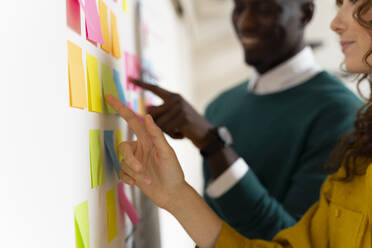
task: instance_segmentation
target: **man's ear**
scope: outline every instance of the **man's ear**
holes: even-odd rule
[[[304,26],[305,26],[312,20],[314,13],[315,9],[315,5],[314,5],[313,1],[308,1],[305,3],[303,3],[301,8],[302,12],[301,24]]]

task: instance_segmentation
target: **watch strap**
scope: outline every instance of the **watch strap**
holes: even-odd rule
[[[201,155],[205,158],[209,157],[210,156],[221,149],[222,149],[226,146],[224,142],[219,136],[218,131],[218,127],[217,127],[210,130],[208,136],[209,136],[208,140],[209,139],[208,143],[205,147],[200,150]]]

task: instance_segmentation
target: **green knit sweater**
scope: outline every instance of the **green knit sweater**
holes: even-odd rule
[[[281,92],[264,95],[256,95],[247,91],[247,81],[223,93],[209,105],[206,111],[206,118],[215,125],[226,126],[234,137],[233,149],[246,161],[250,168],[244,177],[226,193],[217,199],[212,199],[204,193],[205,200],[224,220],[242,234],[249,238],[271,240],[279,231],[295,224],[312,204],[318,200],[320,188],[326,176],[324,164],[335,145],[342,135],[350,132],[358,109],[363,103],[337,79],[326,72],[321,72],[303,84]],[[212,179],[208,167],[204,160],[203,173],[204,171],[205,188]]]

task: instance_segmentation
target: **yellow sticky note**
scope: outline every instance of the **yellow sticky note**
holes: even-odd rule
[[[113,70],[109,67],[103,63],[101,63],[101,73],[102,81],[103,95],[105,96],[109,94],[115,96],[116,98],[120,98],[119,97],[114,79]],[[106,112],[112,114],[116,114],[116,111],[104,101],[105,111]]]
[[[101,45],[101,48],[105,51],[109,53],[111,53],[112,48],[112,44],[109,27],[108,22],[108,10],[107,5],[102,1],[104,0],[99,0],[99,14],[101,25],[104,44]]]
[[[128,13],[128,0],[122,0],[122,8],[124,12]]]
[[[98,69],[98,59],[93,56],[87,53],[86,59],[87,67],[87,77],[88,99],[88,109],[89,111],[101,113],[102,111],[102,92],[100,84]]]
[[[89,130],[89,134],[90,154],[90,161],[91,183],[91,188],[95,188],[103,184],[104,184],[104,172],[103,155],[101,139],[101,131],[99,130]]]
[[[90,244],[89,223],[89,218],[88,201],[85,201],[74,208],[75,233],[76,241],[76,248],[90,248]]]
[[[116,204],[115,192],[115,188],[113,188],[113,189],[106,192],[106,198],[107,218],[107,226],[108,240],[109,244],[118,234],[117,223]]]
[[[141,98],[140,96],[139,103],[139,114],[143,116],[146,114],[146,100],[144,96],[142,96]]]
[[[119,160],[120,162],[123,158],[119,151],[119,146],[123,141],[123,131],[121,129],[117,129],[119,130],[116,130],[115,137],[115,143],[117,154]]]
[[[114,13],[111,10],[111,22],[112,40],[112,53],[114,57],[119,59],[123,56],[121,55],[120,40],[117,25],[117,19]]]
[[[76,45],[69,41],[68,42],[68,60],[69,82],[70,104],[71,108],[72,107],[83,109],[87,107],[87,102],[86,89],[85,84],[84,69],[82,61],[82,49]]]

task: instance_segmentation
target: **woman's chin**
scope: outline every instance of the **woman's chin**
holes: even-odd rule
[[[372,62],[370,62],[369,61],[370,65],[368,65],[359,59],[354,60],[350,58],[346,58],[343,64],[346,66],[344,66],[347,72],[352,73],[358,74],[365,73],[371,73],[372,71]]]

